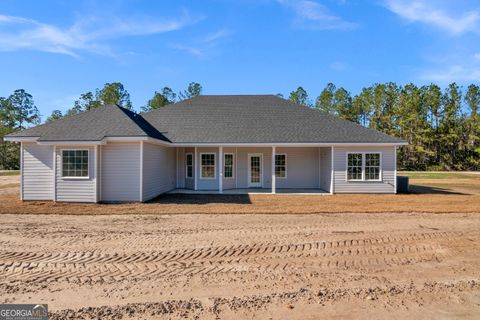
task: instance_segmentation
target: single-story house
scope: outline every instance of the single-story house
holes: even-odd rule
[[[292,102],[273,95],[203,95],[145,113],[138,114],[116,105],[111,105],[70,116],[8,135],[4,140],[21,142],[21,200],[47,200],[71,202],[147,201],[165,192],[212,193],[247,192],[252,189],[272,193],[287,189],[291,191],[335,193],[396,193],[396,147],[407,144],[403,140]]]

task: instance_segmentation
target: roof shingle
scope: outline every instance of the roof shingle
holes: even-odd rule
[[[114,105],[88,111],[74,116],[68,117],[9,135],[11,137],[39,137],[39,141],[81,141],[101,140],[105,137],[126,136],[151,137],[169,142],[198,144],[205,143],[402,143],[401,139],[388,135],[304,106],[299,105],[273,95],[205,95],[182,101],[147,113],[139,114]]]

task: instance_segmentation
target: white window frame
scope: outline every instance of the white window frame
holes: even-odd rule
[[[204,153],[200,153],[200,179],[211,180],[215,180],[216,178],[217,168],[216,153],[214,152],[206,152]],[[202,167],[203,167],[202,160],[202,156],[204,155],[213,155],[214,163],[214,176],[212,177],[204,177]]]
[[[194,160],[193,153],[186,153],[185,156],[185,177],[188,179],[193,179],[194,177]],[[192,175],[190,176],[188,176],[188,166],[189,168],[188,161],[188,156],[191,156],[192,158],[192,165],[191,163],[192,171]]]
[[[286,153],[276,153],[275,156],[285,156],[285,175],[284,177],[280,177],[276,175],[276,159],[274,160],[275,168],[274,167],[275,177],[277,179],[287,179],[288,175],[288,158]]]
[[[361,151],[357,152],[348,152],[346,153],[345,172],[345,180],[348,182],[382,182],[383,180],[383,165],[382,163],[383,153],[378,151]],[[348,156],[351,154],[361,154],[362,156],[362,178],[360,179],[348,179]],[[370,180],[365,179],[366,156],[366,154],[367,154],[378,154],[379,156],[379,179],[368,179]]]
[[[60,162],[61,178],[65,180],[86,180],[90,179],[90,150],[88,149],[80,149],[77,148],[73,149],[60,149]],[[63,152],[65,151],[87,151],[87,172],[88,172],[87,176],[64,176],[63,173]]]
[[[224,179],[234,179],[235,177],[235,154],[233,153],[224,153],[223,165],[224,167],[223,169]],[[225,169],[226,163],[225,159],[226,155],[231,155],[232,157],[232,177],[225,177]]]

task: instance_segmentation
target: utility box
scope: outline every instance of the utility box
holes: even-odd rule
[[[397,193],[409,193],[409,177],[405,176],[397,176]]]

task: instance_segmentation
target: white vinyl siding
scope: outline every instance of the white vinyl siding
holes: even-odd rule
[[[175,188],[175,183],[176,175],[175,171],[176,167],[176,149],[171,147],[166,147],[148,143],[143,143],[143,201],[147,201],[154,198],[159,195]]]
[[[72,146],[58,147],[57,145],[56,150],[56,187],[57,201],[72,202],[95,202],[96,182],[95,170],[96,160],[94,147],[82,147],[80,148]],[[63,177],[62,168],[63,158],[62,158],[64,150],[78,150],[88,150],[88,177]]]
[[[102,173],[101,188],[101,201],[141,201],[140,196],[140,142],[115,142],[102,146],[102,154],[101,169]]]
[[[357,147],[351,146],[353,147],[334,147],[334,193],[395,193],[395,170],[396,166],[395,161],[395,147]],[[381,166],[380,171],[380,181],[371,180],[353,181],[347,179],[347,153],[381,153],[380,162]]]
[[[319,161],[318,148],[314,147],[300,147],[296,148],[292,147],[288,148],[283,147],[279,147],[275,149],[277,154],[286,154],[286,178],[276,178],[276,189],[287,188],[318,188],[319,184]]]
[[[23,200],[54,200],[54,174],[53,163],[54,161],[53,146],[45,146],[29,143],[22,143],[23,147],[22,162],[22,186]]]
[[[320,157],[319,161],[320,171],[320,188],[325,191],[330,192],[331,184],[331,172],[332,174],[331,165],[331,147],[322,147],[320,148],[319,149]]]

